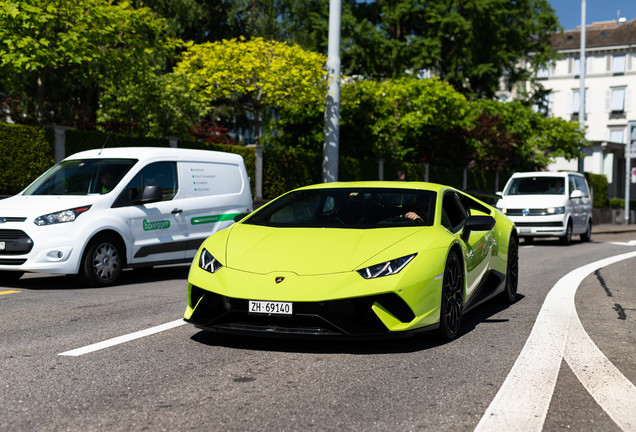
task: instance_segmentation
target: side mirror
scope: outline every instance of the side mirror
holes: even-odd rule
[[[504,198],[503,197],[503,192],[501,191],[499,191],[495,193],[495,196],[500,199]]]
[[[583,196],[583,192],[580,190],[574,190],[576,191],[572,191],[571,195],[570,193],[570,198],[575,199],[584,197]]]
[[[466,242],[469,238],[472,231],[489,231],[495,226],[496,220],[491,216],[486,216],[477,215],[473,216],[469,216],[464,226],[461,238]]]
[[[142,204],[149,203],[157,202],[163,200],[163,194],[160,186],[156,185],[149,185],[144,188],[141,201],[142,201]]]
[[[241,213],[236,215],[233,219],[234,222],[238,222],[250,214],[251,213],[247,212],[245,213]]]

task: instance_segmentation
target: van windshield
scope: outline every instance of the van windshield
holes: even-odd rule
[[[24,191],[24,195],[95,195],[109,193],[138,160],[134,159],[80,159],[63,161],[54,166],[40,177]]]
[[[513,178],[504,193],[504,195],[565,195],[564,177],[547,177],[539,176],[537,177],[525,177]]]

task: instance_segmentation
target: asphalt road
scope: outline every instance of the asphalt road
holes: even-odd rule
[[[504,418],[506,404],[514,404],[522,391],[507,393],[505,383],[525,381],[534,361],[520,369],[523,359],[549,292],[571,271],[600,259],[636,251],[636,233],[594,235],[592,243],[563,246],[548,241],[520,247],[520,281],[518,301],[509,307],[492,302],[465,315],[461,337],[451,343],[441,343],[430,337],[378,342],[332,342],[267,340],[209,335],[179,321],[185,309],[185,282],[187,266],[166,267],[147,272],[127,271],[121,286],[89,290],[68,277],[26,274],[19,282],[0,285],[0,431],[235,430],[406,430],[465,431],[498,429],[482,419]],[[628,384],[636,383],[636,257],[602,267],[584,277],[575,294],[576,313],[584,331]],[[538,413],[523,410],[519,414],[539,418],[539,429],[532,429],[529,422],[518,420],[509,430],[564,430],[607,431],[636,430],[630,423],[618,423],[612,416],[612,404],[620,404],[623,394],[617,389],[614,403],[592,395],[598,390],[588,381],[611,382],[611,372],[592,373],[587,382],[584,374],[591,366],[579,360],[586,354],[579,343],[558,353],[552,389],[545,389],[544,377],[532,383],[531,401]],[[133,333],[139,337],[77,356],[59,355]],[[173,327],[147,336],[135,333],[171,322]],[[535,344],[535,349],[544,350],[548,342]],[[547,394],[545,406],[541,409],[541,394]]]

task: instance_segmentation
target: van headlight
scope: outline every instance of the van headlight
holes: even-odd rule
[[[214,273],[224,266],[204,248],[201,252],[199,260],[199,267],[202,269],[211,273]]]
[[[551,207],[553,208],[548,208],[546,209],[546,213],[550,215],[557,214],[564,214],[565,212],[565,207]]]
[[[76,208],[65,210],[44,215],[38,217],[34,219],[34,223],[39,226],[69,222],[73,221],[81,214],[89,210],[91,206],[85,206]]]

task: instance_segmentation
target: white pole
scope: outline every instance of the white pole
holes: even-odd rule
[[[580,43],[581,47],[580,60],[580,99],[579,120],[581,129],[585,138],[585,124],[586,118],[585,97],[586,93],[585,89],[586,67],[586,0],[581,0],[581,32]],[[584,156],[578,158],[578,170],[580,173],[584,173]]]
[[[630,129],[630,134],[628,137],[625,149],[625,163],[626,167],[625,174],[625,191],[624,216],[625,224],[629,224],[630,202],[631,175],[631,144],[633,136],[635,132],[636,126],[632,126]]]
[[[338,181],[339,126],[340,96],[340,71],[341,67],[340,52],[341,3],[341,0],[330,0],[329,21],[328,55],[326,64],[328,75],[329,88],[326,96],[325,105],[325,140],[323,150],[323,182],[333,182]]]

